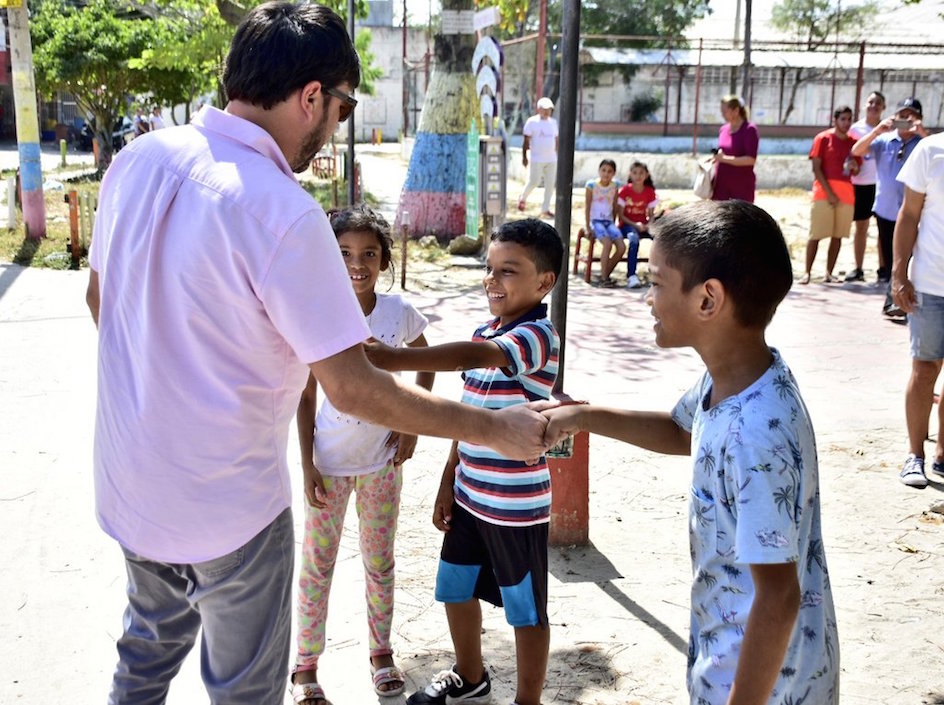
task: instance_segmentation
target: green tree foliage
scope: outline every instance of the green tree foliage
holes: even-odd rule
[[[45,0],[32,15],[30,24],[36,85],[40,93],[49,97],[59,89],[71,93],[80,109],[95,118],[99,147],[99,167],[105,167],[110,161],[112,152],[111,133],[116,117],[125,114],[129,96],[143,89],[143,73],[131,68],[129,62],[147,49],[156,30],[154,21],[144,16],[131,17],[127,9],[122,9],[107,0],[92,0],[82,9],[61,0]]]
[[[62,90],[73,95],[81,112],[94,117],[100,150],[100,167],[106,167],[112,157],[111,130],[118,116],[125,115],[134,96],[146,96],[145,102],[168,106],[184,105],[189,107],[196,97],[216,90],[218,105],[226,102],[218,80],[235,27],[247,11],[264,0],[248,0],[240,4],[229,0],[160,0],[148,5],[133,4],[128,0],[90,0],[81,8],[72,0],[37,0],[30,22],[37,87],[47,98]],[[364,66],[360,93],[374,93],[373,82],[383,74],[373,63],[369,30],[359,30],[354,40]],[[348,6],[346,0],[322,0],[343,16]],[[356,16],[366,17],[368,8],[366,0],[356,0]]]
[[[866,0],[855,5],[844,4],[839,0],[782,0],[772,8],[771,21],[774,27],[803,45],[806,50],[813,51],[832,48],[836,42],[859,40],[867,36],[880,8],[877,0]],[[797,67],[792,70],[793,78],[788,104],[781,123],[786,124],[795,107],[795,99],[800,87],[806,82],[823,78],[833,69],[816,70]]]
[[[880,8],[876,0],[869,0],[852,5],[847,1],[844,5],[838,0],[782,0],[772,8],[771,21],[774,27],[804,44],[807,50],[814,51],[826,44],[835,41],[855,40],[866,36],[869,29]]]

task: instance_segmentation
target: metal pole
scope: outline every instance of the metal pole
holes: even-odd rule
[[[546,45],[547,23],[547,0],[540,0],[539,27],[536,50],[536,72],[534,101],[539,100],[544,94],[544,68]]]
[[[355,111],[352,111],[348,119],[348,146],[346,158],[346,171],[348,191],[348,206],[355,205],[355,180],[356,176],[354,167],[355,155]],[[355,33],[355,28],[354,24],[355,14],[355,0],[348,0],[347,6],[348,18],[348,30],[353,43]]]
[[[45,205],[42,187],[42,174],[39,126],[31,44],[28,22],[28,11],[26,3],[22,3],[19,7],[7,7],[13,90],[16,119],[16,133],[18,145],[23,218],[27,237],[38,242],[46,235]]]
[[[742,70],[742,100],[747,101],[750,89],[751,44],[752,0],[745,0],[745,19],[744,42],[744,62]]]
[[[697,156],[697,143],[699,120],[699,106],[702,71],[702,62],[703,40],[701,37],[699,41],[698,58],[698,62],[696,70],[695,95],[694,100],[694,108],[692,144],[692,155]]]
[[[573,158],[575,147],[575,133],[580,15],[580,0],[563,0],[560,90],[558,103],[559,115],[559,144],[557,168],[557,184],[555,226],[562,239],[565,255],[565,261],[552,297],[551,306],[551,319],[560,335],[559,369],[553,392],[561,392],[563,388],[565,367],[566,333],[566,314],[568,295],[568,266],[570,247],[571,214],[573,174]]]
[[[858,121],[864,80],[864,68],[865,48],[866,46],[865,41],[861,41],[859,49],[859,59],[856,82],[856,92],[854,114],[854,121]]]
[[[402,98],[403,128],[402,135],[405,140],[408,131],[409,117],[409,100],[407,54],[407,5],[406,0],[403,0],[403,20],[402,43]]]

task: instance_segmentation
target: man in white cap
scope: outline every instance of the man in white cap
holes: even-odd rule
[[[518,211],[525,210],[528,194],[544,179],[544,196],[541,216],[552,219],[555,215],[549,210],[556,181],[556,170],[558,147],[558,123],[551,115],[554,109],[553,101],[547,97],[543,97],[537,102],[538,113],[528,118],[523,129],[522,163],[525,167],[529,166],[528,150],[531,149],[530,169],[528,182],[518,201]]]

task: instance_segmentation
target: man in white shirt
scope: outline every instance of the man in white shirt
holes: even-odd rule
[[[525,210],[528,194],[544,180],[544,195],[541,217],[553,218],[554,214],[549,210],[554,191],[556,179],[558,144],[558,123],[551,115],[555,106],[550,98],[544,96],[537,102],[538,113],[528,118],[523,128],[522,165],[529,167],[528,151],[531,150],[529,179],[518,201],[518,211]]]
[[[98,522],[122,546],[128,575],[127,602],[109,704],[164,702],[171,680],[202,629],[202,674],[211,702],[244,705],[282,702],[288,673],[292,609],[291,590],[295,550],[286,446],[289,424],[310,371],[336,409],[410,433],[445,436],[493,446],[500,453],[527,460],[544,453],[545,418],[521,405],[497,412],[442,400],[371,366],[360,345],[370,335],[327,217],[295,179],[357,103],[351,93],[360,81],[359,60],[341,18],[320,5],[271,2],[252,9],[235,33],[222,78],[229,102],[224,111],[207,106],[187,125],[135,141],[120,152],[104,176],[91,251],[87,300],[98,329],[98,393],[93,464]]]
[[[855,190],[854,221],[854,239],[853,243],[855,268],[845,276],[845,281],[864,281],[863,265],[869,226],[872,215],[872,209],[875,197],[877,176],[875,163],[870,154],[866,152],[858,172],[850,177]],[[847,134],[857,140],[870,133],[881,121],[886,104],[884,95],[877,91],[872,91],[867,98],[865,117],[853,123]],[[891,262],[882,262],[881,249],[879,249],[878,281],[887,281]]]
[[[904,200],[898,215],[893,237],[893,262],[891,274],[891,292],[895,304],[908,315],[911,342],[912,372],[906,388],[905,403],[906,423],[909,440],[909,452],[900,475],[901,483],[921,489],[927,486],[924,445],[927,438],[935,384],[944,363],[944,132],[921,138],[896,177],[905,185]],[[944,480],[944,437],[938,432],[931,471]],[[944,403],[938,403],[938,427],[944,429]]]
[[[150,118],[150,130],[156,130],[163,129],[165,126],[162,116],[162,108],[159,106],[154,106],[152,110],[152,114]]]

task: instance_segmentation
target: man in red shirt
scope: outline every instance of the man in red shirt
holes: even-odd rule
[[[858,172],[859,161],[849,154],[855,141],[848,133],[853,116],[851,107],[841,106],[834,111],[833,127],[818,134],[814,139],[809,155],[814,176],[809,239],[807,244],[805,273],[800,280],[800,284],[808,284],[820,239],[831,238],[827,255],[825,283],[834,282],[833,271],[843,238],[849,237],[854,212],[855,194],[850,176]]]

